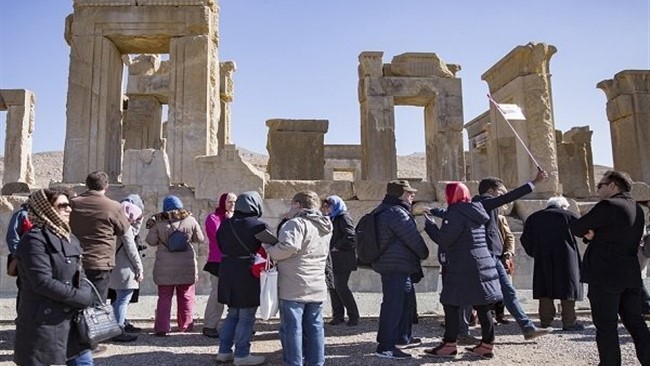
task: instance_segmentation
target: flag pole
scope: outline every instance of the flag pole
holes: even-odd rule
[[[539,171],[543,171],[543,170],[537,161],[529,150],[526,145],[522,139],[516,131],[506,116],[505,113],[496,101],[492,98],[489,93],[487,96],[489,100],[496,108],[502,116],[514,134],[534,163]]]

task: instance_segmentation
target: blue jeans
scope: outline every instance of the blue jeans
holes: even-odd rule
[[[519,302],[516,296],[516,291],[510,280],[500,259],[498,258],[494,258],[503,296],[503,301],[506,308],[514,318],[524,333],[525,332],[535,331],[536,328],[531,319],[526,315]]]
[[[233,345],[235,346],[234,356],[238,358],[247,357],[250,353],[250,340],[252,336],[253,328],[256,319],[255,314],[258,307],[246,308],[237,308],[229,306],[227,315],[220,330],[220,336],[219,353],[231,353]]]
[[[75,358],[72,359],[67,361],[66,364],[68,366],[92,366],[94,365],[92,355],[92,351],[88,350],[82,353]]]
[[[116,294],[116,298],[112,305],[115,317],[118,324],[123,327],[125,322],[126,314],[130,300],[134,292],[134,289],[122,289],[120,290],[115,290]]]
[[[395,349],[396,344],[408,344],[411,340],[412,332],[413,303],[415,298],[414,293],[414,288],[409,275],[393,273],[394,274],[381,274],[383,298],[380,311],[379,326],[377,336],[378,345],[376,351],[381,352],[387,351]]]
[[[313,302],[305,303],[280,299],[280,307],[279,305],[281,323],[279,332],[283,350],[283,361],[285,366],[302,366],[304,358],[304,365],[315,366],[321,366],[325,364],[325,340],[322,313],[323,302]]]

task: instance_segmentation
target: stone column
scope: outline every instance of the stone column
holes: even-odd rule
[[[167,128],[167,153],[170,159],[170,163],[172,183],[184,183],[190,186],[194,186],[196,182],[196,175],[195,157],[205,155],[216,155],[218,147],[217,136],[219,108],[218,91],[219,70],[217,65],[216,46],[210,36],[201,35],[172,38],[170,45],[170,65],[171,71],[170,89],[169,118]]]
[[[588,126],[583,127],[575,127],[563,134],[559,131],[556,132],[556,136],[558,156],[559,176],[562,186],[562,190],[565,195],[572,197],[583,198],[590,197],[594,191],[593,160],[591,153],[591,136],[593,132],[589,130]]]
[[[393,97],[383,92],[379,79],[383,76],[382,67],[382,60],[383,52],[362,52],[359,56],[359,98],[361,113],[362,180],[391,180],[397,178],[397,163],[395,141],[394,101]]]
[[[67,118],[63,178],[63,182],[83,182],[90,171],[103,170],[109,175],[111,182],[116,182],[121,172],[122,137],[121,121],[122,75],[123,69],[120,51],[109,39],[100,35],[78,36],[74,35],[69,40],[71,48],[67,100]]]
[[[610,123],[614,169],[626,172],[636,181],[641,181],[650,184],[650,70],[625,70],[616,74],[613,79],[602,81],[596,85],[605,92],[607,99],[607,117]]]
[[[236,70],[236,64],[232,61],[220,62],[220,99],[221,111],[218,132],[218,136],[219,152],[227,145],[232,145],[231,134],[231,108],[230,104],[234,98],[234,88],[233,75]]]
[[[267,170],[271,179],[280,180],[323,180],[325,160],[324,153],[324,135],[327,131],[329,122],[325,120],[297,120],[274,119],[265,121],[269,130],[267,142],[267,148],[269,155]]]
[[[490,92],[497,102],[518,104],[522,109],[527,121],[511,121],[513,126],[541,167],[549,173],[549,179],[535,188],[534,196],[545,197],[560,193],[555,133],[549,65],[551,56],[556,52],[556,47],[542,43],[530,43],[524,46],[518,46],[481,76],[488,83]],[[493,174],[501,176],[508,187],[517,186],[533,177],[537,169],[521,144],[517,141],[506,122],[493,105],[490,105],[490,120],[494,122],[491,130],[493,138],[503,140],[497,143],[498,166],[491,169]]]
[[[465,179],[465,162],[462,137],[463,122],[462,117],[462,108],[459,98],[458,103],[454,103],[451,96],[438,94],[433,102],[426,105],[424,110],[426,145],[427,177],[428,182],[452,180],[460,181]],[[459,82],[457,79],[452,79]]]
[[[32,162],[32,140],[34,128],[34,118],[35,96],[33,92],[24,89],[16,90],[4,90],[0,90],[0,111],[7,110],[4,158],[4,162],[3,183],[23,182],[33,187],[35,181],[34,176],[34,170]]]
[[[488,168],[489,164],[488,145],[490,124],[489,115],[489,111],[486,111],[468,123],[464,126],[468,133],[469,147],[469,154],[468,163],[469,167],[466,179],[469,180],[479,180],[490,175]]]

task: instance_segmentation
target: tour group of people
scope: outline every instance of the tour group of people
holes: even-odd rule
[[[77,312],[93,304],[93,290],[83,278],[89,279],[105,303],[110,297],[116,320],[123,330],[112,342],[135,342],[141,329],[128,321],[128,305],[138,300],[139,286],[145,276],[140,251],[145,247],[140,235],[143,223],[148,231],[143,241],[156,248],[153,275],[158,292],[153,334],[163,338],[171,333],[171,302],[176,295],[176,332],[194,331],[195,285],[198,278],[197,249],[207,239],[209,254],[204,268],[212,284],[205,311],[202,335],[219,339],[216,362],[238,365],[263,365],[266,357],[250,353],[260,295],[259,271],[254,270],[256,259],[263,258],[277,268],[280,323],[279,334],[284,365],[325,365],[323,305],[328,295],[333,310],[330,325],[358,326],[360,319],[359,309],[348,283],[352,272],[357,270],[355,225],[342,198],[333,194],[322,200],[315,191],[303,191],[295,194],[281,223],[273,231],[263,220],[263,200],[257,192],[222,193],[215,209],[205,220],[205,232],[177,195],[165,196],[160,212],[146,216],[142,197],[132,193],[117,203],[106,196],[109,175],[100,171],[88,174],[84,194],[56,188],[36,190],[10,220],[7,236],[11,264],[16,266],[18,291],[14,361],[19,365],[93,365],[92,357],[107,346],[82,343],[72,321]],[[632,181],[625,172],[607,171],[596,187],[600,201],[581,218],[569,211],[569,202],[563,197],[550,197],[546,208],[529,216],[525,222],[521,242],[526,254],[534,258],[533,297],[539,300],[539,327],[523,311],[509,276],[514,270],[514,237],[498,209],[530,193],[549,176],[541,169],[531,181],[509,192],[500,178],[490,177],[481,180],[475,197],[462,182],[449,182],[444,189],[446,207],[426,209],[425,232],[437,245],[442,277],[440,299],[444,312],[444,334],[439,345],[424,350],[425,356],[454,358],[460,344],[477,357],[489,359],[495,357],[495,323],[509,323],[502,310],[506,307],[528,341],[548,333],[556,314],[554,300],[560,300],[562,331],[584,331],[584,324],[577,321],[575,302],[583,299],[583,283],[587,283],[600,365],[621,365],[617,326],[619,317],[633,338],[640,364],[650,365],[650,333],[643,316],[650,317],[650,300],[640,278],[650,252],[650,242],[644,246],[645,215],[630,195]],[[381,276],[382,296],[375,350],[378,357],[401,360],[413,357],[402,348],[423,342],[412,334],[416,305],[415,286],[425,275],[421,264],[430,254],[413,217],[412,206],[417,191],[405,179],[388,182],[385,197],[375,211],[377,257],[370,267]],[[481,338],[469,335],[469,323],[480,322]],[[581,238],[588,247],[581,259],[576,237]]]

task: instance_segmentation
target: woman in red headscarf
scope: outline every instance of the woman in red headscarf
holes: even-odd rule
[[[213,338],[219,338],[218,326],[224,311],[224,305],[218,302],[218,293],[219,269],[222,258],[222,255],[218,245],[216,233],[223,222],[233,216],[235,204],[237,196],[233,193],[223,193],[220,197],[218,205],[214,213],[207,216],[205,223],[205,228],[209,244],[209,250],[208,259],[203,269],[211,274],[210,278],[212,287],[206,306],[204,318],[203,335]]]
[[[430,238],[438,244],[441,251],[444,250],[446,262],[440,301],[443,305],[445,316],[445,333],[441,344],[435,348],[424,350],[427,355],[441,357],[455,357],[457,353],[457,341],[459,330],[459,310],[471,304],[477,309],[482,331],[482,339],[480,345],[467,349],[484,358],[493,358],[494,327],[490,311],[491,304],[502,299],[502,295],[494,260],[486,245],[484,224],[489,220],[489,216],[480,203],[472,203],[468,188],[460,182],[447,183],[445,192],[448,208],[444,215],[440,228],[430,219],[426,220],[425,229]]]

